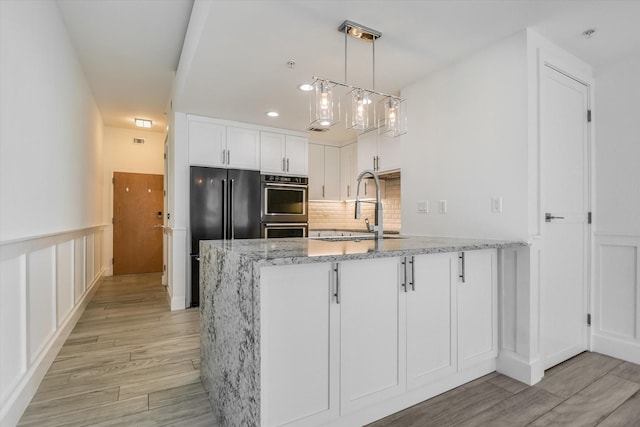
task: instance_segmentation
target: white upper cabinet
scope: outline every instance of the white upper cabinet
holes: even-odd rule
[[[212,119],[194,116],[189,116],[189,164],[202,166],[260,170],[260,144],[259,131],[239,127],[227,126]]]
[[[308,139],[302,137],[287,135],[286,138],[286,142],[287,174],[307,176],[308,174]]]
[[[337,147],[314,144],[309,144],[309,200],[340,200],[340,149]]]
[[[340,148],[340,198],[343,200],[355,199],[356,185],[356,179],[358,174],[357,161],[357,146],[356,142],[351,144],[347,145]]]
[[[399,138],[394,138],[378,135],[374,132],[370,132],[360,136],[358,140],[358,172],[369,169],[379,173],[383,173],[400,169],[401,155],[400,142]]]
[[[261,144],[261,172],[274,174],[304,176],[308,176],[308,139],[303,137],[267,132],[260,132]]]
[[[226,126],[203,121],[195,121],[189,120],[188,130],[189,134],[189,164],[194,165],[218,167],[224,167],[226,158]]]
[[[264,174],[268,173],[275,174],[284,174],[286,167],[285,161],[286,157],[285,135],[267,132],[261,132],[261,172]]]
[[[260,170],[260,134],[257,130],[234,127],[227,127],[227,161],[226,166],[230,168]]]

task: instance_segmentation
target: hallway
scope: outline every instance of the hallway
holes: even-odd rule
[[[47,373],[36,394],[20,421],[19,426],[104,426],[121,425],[150,426],[165,425],[204,426],[211,425],[212,413],[206,394],[199,380],[199,313],[197,309],[170,312],[160,273],[112,276],[104,279]]]

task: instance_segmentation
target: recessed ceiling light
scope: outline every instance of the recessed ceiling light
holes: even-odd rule
[[[313,85],[309,84],[310,83],[305,83],[298,86],[301,91],[303,91],[307,92],[313,90]]]
[[[274,111],[270,111],[266,113],[267,116],[272,117],[278,117],[279,115],[279,113]]]
[[[137,127],[150,128],[151,128],[152,122],[151,120],[135,118],[135,124]]]

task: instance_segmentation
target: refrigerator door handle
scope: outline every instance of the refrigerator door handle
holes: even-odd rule
[[[223,239],[226,240],[227,238],[227,181],[226,179],[222,179],[223,193],[222,198],[223,196]]]
[[[229,184],[229,215],[230,229],[230,233],[231,239],[234,239],[235,235],[234,222],[234,207],[233,203],[234,197],[234,190],[233,186],[234,182],[234,179],[230,179]]]

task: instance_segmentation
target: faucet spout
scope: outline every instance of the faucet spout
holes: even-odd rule
[[[361,182],[364,177],[369,176],[373,178],[376,186],[376,195],[374,225],[372,228],[375,234],[376,239],[383,239],[383,208],[381,198],[380,182],[379,178],[375,172],[371,170],[365,170],[360,173],[357,179],[357,186],[355,206],[355,219],[359,219],[361,215],[361,202],[359,198],[359,190]],[[367,224],[369,229],[369,225]]]

